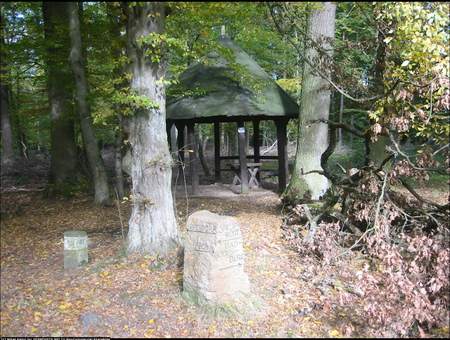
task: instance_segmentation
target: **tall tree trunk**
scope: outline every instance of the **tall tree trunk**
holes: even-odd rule
[[[71,45],[70,60],[75,78],[76,90],[76,101],[78,105],[83,141],[86,151],[95,191],[94,198],[94,204],[99,205],[109,205],[110,201],[106,170],[94,131],[93,122],[90,108],[87,102],[88,90],[87,92],[86,69],[83,62],[80,27],[78,15],[78,7],[76,2],[68,2],[69,16],[70,37]]]
[[[126,153],[126,146],[124,142],[126,134],[124,130],[122,113],[121,112],[121,105],[115,102],[114,106],[117,119],[117,126],[118,128],[115,135],[115,147],[114,151],[115,157],[115,186],[116,194],[121,198],[123,198],[125,194],[124,185],[124,179],[125,175],[123,169],[123,158]],[[117,39],[117,41],[122,40],[120,29],[125,25],[125,21],[121,19],[119,13],[117,13],[118,7],[116,3],[108,2],[107,5],[107,15],[112,27],[110,31],[111,39]],[[123,75],[123,65],[117,65],[114,69],[112,75],[113,79],[120,79]],[[119,60],[123,51],[117,44],[112,50],[113,56]],[[117,92],[126,84],[115,84],[114,86]]]
[[[311,171],[318,171],[322,170],[320,163],[321,156],[328,145],[328,128],[326,124],[320,123],[309,124],[311,120],[322,119],[328,119],[330,107],[330,90],[326,89],[327,81],[313,71],[311,64],[321,69],[326,74],[330,76],[331,72],[335,19],[336,5],[326,1],[321,10],[313,10],[309,15],[307,35],[313,40],[306,43],[307,48],[305,55],[301,100],[301,105],[299,117],[299,131],[295,166],[291,180],[285,194],[294,193],[300,197],[307,197],[315,200],[321,198],[328,189],[328,181],[326,177],[317,173],[305,174]],[[317,50],[320,46],[321,51]]]
[[[1,159],[2,163],[6,164],[10,164],[14,163],[16,156],[13,147],[13,132],[12,121],[9,112],[8,85],[1,84],[1,91],[0,95],[1,105],[1,120],[2,142],[2,150]]]
[[[386,64],[387,60],[385,40],[387,36],[392,36],[392,32],[383,32],[381,28],[378,28],[376,33],[377,37],[376,41],[377,47],[374,71],[374,89],[379,93],[384,93],[384,83]],[[385,136],[379,135],[374,142],[372,138],[368,144],[369,149],[366,161],[367,165],[371,164],[376,167],[380,167],[383,162],[389,157],[389,153],[385,149],[390,143],[389,139]],[[391,163],[387,162],[384,166],[385,170],[390,170]],[[379,10],[375,10],[377,14],[381,14],[382,7],[378,6]],[[371,120],[372,127],[376,123]],[[384,112],[388,112],[387,108]]]
[[[68,2],[43,2],[43,9],[45,29],[45,38],[48,43],[47,58],[48,80],[48,93],[50,109],[51,125],[51,163],[48,181],[45,196],[53,196],[64,191],[62,185],[76,185],[76,175],[80,173],[80,169],[78,165],[77,152],[75,139],[73,109],[71,102],[73,96],[71,86],[68,84],[73,84],[73,77],[70,66],[67,62],[67,57],[70,47],[70,40],[68,34],[68,23],[69,21]]]
[[[178,231],[171,188],[172,159],[169,149],[166,126],[165,99],[165,84],[159,80],[164,76],[166,71],[162,57],[162,44],[154,46],[144,40],[153,37],[157,38],[164,31],[166,3],[158,2],[148,3],[124,4],[124,8],[127,19],[127,55],[130,59],[127,72],[131,75],[130,84],[130,91],[136,91],[135,95],[150,99],[153,104],[140,106],[134,105],[134,115],[128,118],[129,134],[129,139],[131,143],[131,170],[133,207],[129,223],[128,246],[128,253],[138,251],[152,255],[166,255],[178,246]]]
[[[13,146],[13,129],[12,120],[10,116],[9,91],[10,83],[6,80],[8,72],[9,72],[7,58],[7,47],[5,44],[4,36],[2,34],[0,43],[1,45],[1,56],[0,60],[1,64],[0,95],[1,129],[2,135],[2,147],[1,162],[4,164],[10,164],[14,163],[16,156]],[[0,21],[0,29],[4,31],[4,19],[2,14]]]

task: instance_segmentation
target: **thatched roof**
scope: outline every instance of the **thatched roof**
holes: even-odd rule
[[[298,117],[299,108],[296,102],[246,53],[230,38],[226,35],[221,35],[216,41],[221,44],[234,50],[236,57],[236,62],[244,66],[252,76],[258,78],[258,84],[257,88],[250,86],[250,82],[245,80],[239,82],[233,78],[233,73],[227,65],[227,61],[216,52],[210,53],[207,59],[218,63],[206,66],[198,62],[193,62],[179,78],[180,85],[189,89],[207,89],[206,93],[200,96],[168,97],[166,109],[167,118],[173,120],[179,120],[194,119],[204,121],[214,121],[218,119],[226,120],[242,118],[246,120],[258,117],[262,119],[270,119],[276,117],[287,117],[294,118]]]

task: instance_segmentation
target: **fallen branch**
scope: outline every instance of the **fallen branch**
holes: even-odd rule
[[[36,189],[30,188],[17,188],[13,186],[14,187],[6,188],[2,188],[1,191],[2,193],[9,192],[37,192],[42,191],[45,189],[43,188],[34,188]]]

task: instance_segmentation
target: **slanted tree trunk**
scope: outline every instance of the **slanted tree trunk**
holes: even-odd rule
[[[102,156],[98,146],[97,139],[94,132],[93,121],[90,108],[87,101],[88,89],[87,91],[86,70],[85,65],[83,62],[80,28],[78,14],[77,2],[68,2],[69,16],[70,38],[71,44],[70,61],[75,78],[76,90],[76,101],[78,105],[83,141],[86,151],[95,191],[94,196],[94,204],[99,205],[109,205],[110,201],[106,170]]]
[[[70,40],[68,34],[68,2],[43,2],[43,9],[45,28],[45,38],[48,43],[47,56],[48,84],[48,93],[50,109],[51,125],[51,163],[47,186],[45,192],[45,196],[53,196],[64,191],[66,185],[76,185],[77,174],[81,173],[78,164],[74,126],[73,107],[71,103],[72,97],[72,89],[69,84],[73,84],[73,77],[70,66],[67,62],[67,57],[70,47]]]
[[[330,103],[330,90],[324,88],[329,84],[326,80],[313,71],[311,64],[322,70],[325,74],[330,75],[333,49],[332,42],[334,38],[335,14],[336,6],[330,2],[325,2],[322,10],[313,10],[309,15],[307,35],[313,40],[311,41],[307,38],[303,76],[300,114],[299,115],[299,129],[296,158],[293,174],[289,185],[283,196],[296,195],[301,198],[318,199],[324,195],[328,188],[328,181],[326,177],[317,173],[307,173],[322,170],[320,163],[321,156],[328,145],[328,125],[320,123],[309,123],[313,120],[320,119],[328,119]]]
[[[124,8],[127,19],[127,55],[130,59],[127,72],[131,76],[129,89],[142,99],[150,99],[151,103],[134,104],[133,116],[128,118],[129,138],[131,145],[131,161],[132,197],[133,207],[129,223],[128,244],[128,253],[138,251],[148,254],[164,256],[173,250],[178,246],[178,232],[174,209],[174,203],[171,188],[172,159],[169,150],[166,125],[165,100],[165,84],[160,81],[166,71],[162,57],[162,44],[151,44],[151,36],[155,42],[164,29],[166,4],[159,2],[133,4],[124,3]]]
[[[0,61],[1,65],[0,94],[0,103],[2,142],[2,147],[1,162],[4,164],[13,164],[16,158],[13,146],[13,129],[12,120],[10,116],[9,95],[9,82],[6,81],[7,77],[6,76],[9,71],[6,56],[7,49],[5,45],[5,41],[2,34],[0,43],[1,45],[1,56]],[[2,14],[0,21],[0,29],[4,31],[4,19]]]

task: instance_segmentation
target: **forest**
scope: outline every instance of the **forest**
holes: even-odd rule
[[[63,337],[450,337],[450,301],[449,175],[450,171],[450,70],[448,2],[1,2],[1,320],[1,337]],[[281,137],[279,121],[223,120],[219,129],[209,122],[187,125],[195,139],[185,149],[176,144],[179,126],[168,124],[166,109],[170,103],[191,99],[203,100],[218,90],[195,82],[183,87],[180,80],[189,66],[225,68],[233,87],[264,103],[265,79],[255,77],[232,50],[217,42],[226,34],[299,106],[296,118],[282,121],[287,133]],[[245,266],[253,294],[229,303],[193,303],[183,298],[183,253],[189,216],[200,209],[235,218],[241,226]],[[85,230],[89,238],[89,261],[76,269],[63,268],[64,232],[71,230]],[[257,186],[245,191],[247,172],[238,149],[242,147],[247,155],[263,155]],[[216,154],[241,163],[241,172],[224,171],[218,184]],[[199,168],[201,195],[191,195],[195,182],[188,174]],[[242,191],[233,190],[234,176],[240,176]],[[280,164],[280,152],[286,152],[286,164]],[[245,131],[244,145],[238,137],[243,126]],[[220,152],[214,147],[220,139]]]

